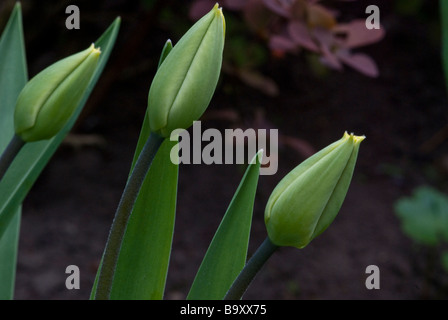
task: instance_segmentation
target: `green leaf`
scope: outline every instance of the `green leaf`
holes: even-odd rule
[[[246,262],[253,210],[254,201],[257,187],[261,162],[262,151],[259,151],[248,167],[232,200],[217,230],[202,262],[189,293],[186,299],[211,300],[219,300],[223,298],[235,279],[243,268]]]
[[[16,267],[20,229],[21,212],[19,207],[17,211],[0,241],[0,300],[9,300],[13,299],[14,294]]]
[[[87,90],[76,111],[67,124],[58,135],[49,140],[42,141],[26,144],[13,162],[0,183],[0,236],[4,234],[6,228],[16,212],[16,208],[21,204],[30,189],[51,157],[59,146],[62,141],[73,126],[103,70],[113,48],[120,24],[120,18],[117,18],[99,39],[95,43],[96,46],[101,48],[102,53],[95,72]]]
[[[178,166],[171,162],[170,153],[173,148],[177,148],[177,142],[166,139],[161,146],[152,164],[141,188],[128,224],[120,252],[111,293],[111,299],[125,299],[129,300],[146,299],[159,300],[163,298],[171,250],[174,228],[177,194]],[[145,115],[130,172],[131,172],[144,145],[150,134],[148,117]],[[160,59],[159,67],[172,48],[171,41],[168,40],[163,48]],[[96,284],[96,279],[92,289],[91,300],[95,296]]]
[[[0,106],[0,154],[3,152],[10,140],[14,134],[13,121],[13,113],[16,100],[21,90],[27,81],[27,68],[25,56],[25,49],[23,33],[21,9],[20,4],[16,4],[10,18],[0,39],[0,95],[1,99]],[[19,232],[21,213],[21,206],[17,205],[11,209],[13,218],[10,224],[4,227],[5,231],[2,237],[0,233],[0,300],[13,299]]]
[[[177,149],[177,142],[166,139],[159,150],[144,181],[128,224],[119,257],[111,293],[111,299],[127,299],[131,300],[142,299],[158,300],[163,298],[171,250],[174,227],[177,193],[178,165],[173,164],[170,159],[170,153],[173,147]]]
[[[395,205],[395,210],[397,215],[401,220],[403,232],[415,241],[422,244],[431,246],[439,243],[444,240],[448,242],[448,197],[444,194],[430,187],[418,187],[414,192],[413,197],[399,199]]]
[[[162,52],[159,59],[158,67],[160,67],[160,66],[165,59],[171,51],[173,47],[172,44],[171,40],[168,39],[165,44],[162,50]]]
[[[22,18],[20,4],[17,4],[13,11],[0,40],[0,94],[1,98],[0,109],[0,153],[4,150],[14,134],[13,117],[15,103],[20,92],[28,80],[27,72],[27,68],[25,56],[25,47],[23,37]]]
[[[129,175],[130,175],[141,152],[151,132],[150,131],[149,124],[149,120],[147,116],[147,113],[145,113],[144,119],[141,130],[138,142],[134,153],[134,157],[132,162],[131,169]],[[162,64],[164,60],[168,55],[172,49],[173,48],[171,40],[167,40],[163,48],[159,59],[158,66],[159,68],[161,64]]]

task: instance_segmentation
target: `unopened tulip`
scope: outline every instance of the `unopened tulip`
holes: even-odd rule
[[[211,11],[195,23],[173,48],[160,66],[154,78],[149,91],[147,112],[151,131],[163,137],[169,137],[172,131],[176,129],[186,129],[203,114],[208,106],[217,85],[221,68],[225,34],[225,21],[220,7],[216,4]]]
[[[30,80],[21,91],[15,106],[14,119],[15,132],[23,141],[30,142],[52,138],[63,128],[75,111],[85,92],[95,70],[100,54],[100,50],[95,48],[93,44],[85,50],[61,60],[46,68]]]
[[[303,162],[285,176],[272,193],[268,201],[265,212],[265,222],[270,240],[278,246],[291,246],[302,248],[309,244],[314,238],[322,233],[332,222],[340,210],[352,178],[360,143],[365,137],[345,133],[343,138],[326,147]]]

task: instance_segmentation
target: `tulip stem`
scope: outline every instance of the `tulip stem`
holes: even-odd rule
[[[268,236],[249,260],[234,282],[224,298],[224,300],[240,300],[246,291],[248,287],[258,272],[264,264],[279,247],[271,242]]]
[[[20,151],[25,144],[25,143],[19,136],[15,135],[13,137],[4,151],[0,158],[0,182],[13,161]]]
[[[104,252],[100,269],[95,297],[96,300],[109,300],[118,259],[127,225],[140,189],[154,158],[164,139],[155,133],[151,133],[140,154],[125,187],[114,218]]]

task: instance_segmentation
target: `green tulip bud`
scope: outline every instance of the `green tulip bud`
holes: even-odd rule
[[[268,201],[265,212],[265,222],[270,240],[278,246],[291,246],[302,248],[309,244],[314,238],[322,233],[332,222],[340,210],[351,181],[358,153],[360,143],[366,136],[355,136],[346,132],[342,138],[323,149],[304,161],[283,178],[273,191]]]
[[[154,78],[149,91],[147,112],[151,131],[165,137],[169,137],[172,131],[176,129],[186,129],[203,114],[208,106],[217,85],[221,68],[225,34],[225,21],[220,7],[216,4],[213,9],[194,24],[173,48],[160,66]]]
[[[89,48],[76,54],[72,55],[53,64],[42,71],[30,80],[22,90],[17,100],[15,108],[14,119],[15,133],[24,141],[29,142],[53,138],[57,134],[67,122],[75,111],[89,83],[94,72],[101,52],[92,44]]]

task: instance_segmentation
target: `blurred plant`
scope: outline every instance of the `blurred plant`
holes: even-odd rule
[[[281,57],[286,53],[297,53],[303,49],[318,55],[322,63],[328,67],[337,70],[343,70],[343,63],[368,76],[377,77],[379,73],[375,62],[368,55],[361,53],[353,53],[352,50],[357,48],[375,43],[381,40],[385,34],[384,28],[370,30],[366,28],[365,19],[356,19],[346,23],[341,23],[337,21],[338,14],[335,10],[327,8],[317,0],[225,0],[221,4],[228,9],[241,12],[248,27],[268,42],[269,47],[274,54]],[[212,0],[195,0],[190,9],[190,17],[195,18],[201,15],[205,8],[209,6]],[[339,0],[343,1],[354,1],[352,0]]]
[[[404,197],[398,200],[395,204],[395,212],[400,219],[403,232],[419,245],[435,248],[441,248],[443,244],[448,244],[448,196],[431,187],[422,186],[415,189],[412,197]],[[448,250],[441,253],[441,262],[448,273],[448,266],[446,257],[448,254]]]
[[[435,246],[443,242],[448,241],[448,196],[430,187],[423,186],[415,189],[412,197],[406,197],[397,201],[395,205],[395,210],[402,223],[402,228],[405,234],[412,238],[417,243],[429,246]]]

